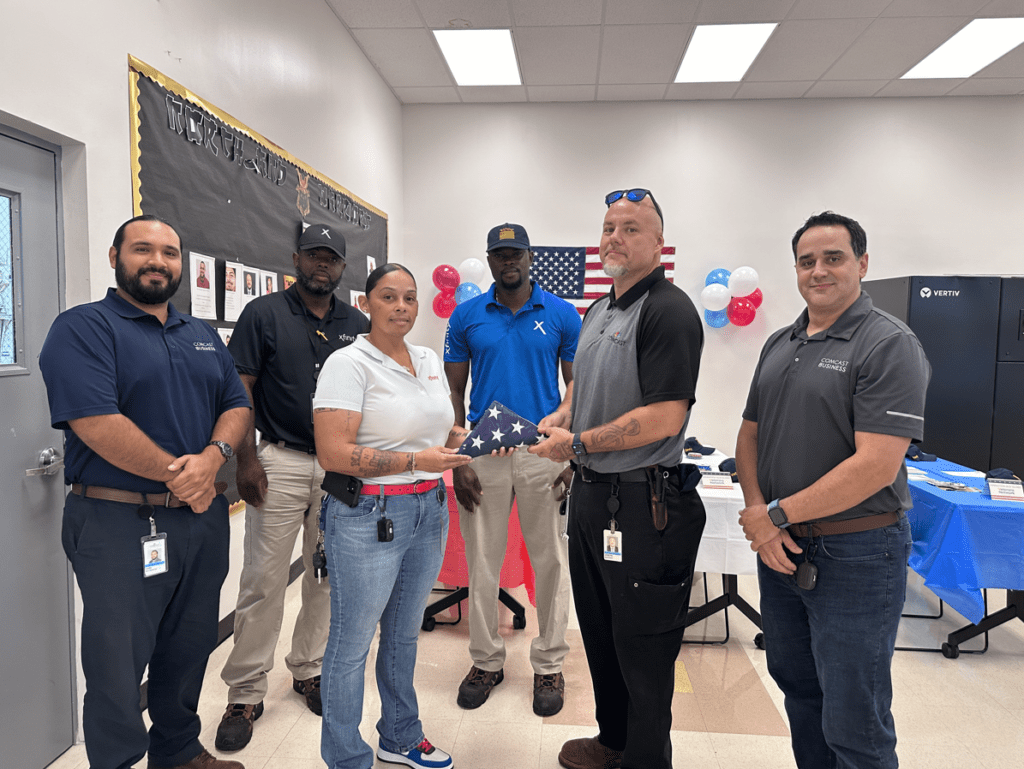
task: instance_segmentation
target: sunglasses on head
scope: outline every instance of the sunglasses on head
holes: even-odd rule
[[[638,203],[649,196],[662,223],[664,226],[664,220],[662,212],[653,194],[650,190],[639,188],[613,191],[605,196],[605,204],[610,207],[613,203],[624,197],[629,201]]]

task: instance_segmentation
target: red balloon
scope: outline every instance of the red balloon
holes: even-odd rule
[[[750,324],[753,320],[756,314],[756,308],[752,301],[747,298],[733,298],[730,303],[727,309],[727,315],[731,323],[737,326],[745,326]]]
[[[759,288],[747,296],[742,298],[749,300],[755,308],[759,308],[763,301],[763,294]]]
[[[433,311],[438,317],[446,319],[451,316],[456,306],[454,292],[450,290],[444,290],[433,299]]]
[[[443,292],[446,290],[454,291],[460,285],[461,281],[458,271],[452,265],[439,265],[433,272],[433,282],[435,286]]]

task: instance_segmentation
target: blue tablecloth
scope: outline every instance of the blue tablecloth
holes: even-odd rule
[[[929,484],[922,476],[910,473],[910,490],[914,506],[908,513],[914,540],[909,566],[924,578],[926,587],[976,625],[985,614],[981,588],[1024,589],[1024,503],[994,501],[988,497],[986,479],[952,475],[951,472],[968,472],[968,468],[940,459],[934,462],[907,462],[908,467],[915,467],[926,472],[931,479],[957,482],[981,489],[981,493],[943,490]]]

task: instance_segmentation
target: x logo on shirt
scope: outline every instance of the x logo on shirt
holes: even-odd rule
[[[535,330],[539,330],[543,333],[542,334],[546,335],[546,332],[543,327],[543,322],[545,321],[535,321]]]

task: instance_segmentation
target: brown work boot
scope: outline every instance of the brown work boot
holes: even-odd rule
[[[188,762],[172,769],[244,769],[244,765],[239,762],[230,760],[224,760],[216,758],[204,749],[201,753]],[[156,769],[151,762],[148,769]]]
[[[602,745],[595,736],[591,738],[581,738],[570,740],[564,743],[558,757],[559,764],[568,769],[620,769],[623,752],[609,749]]]
[[[318,675],[308,679],[303,680],[293,679],[293,690],[303,695],[308,708],[316,715],[322,716],[321,683],[321,676]]]
[[[491,690],[503,681],[503,669],[493,672],[485,671],[473,666],[470,671],[461,683],[458,691],[457,704],[464,709],[474,709],[480,707],[487,699]]]
[[[562,672],[552,674],[542,675],[534,674],[534,687],[533,710],[537,716],[553,716],[563,708],[565,683]]]
[[[255,705],[232,703],[228,705],[217,730],[215,741],[215,747],[221,751],[235,751],[243,748],[250,742],[253,732],[253,723],[264,713],[264,705],[262,701]]]

